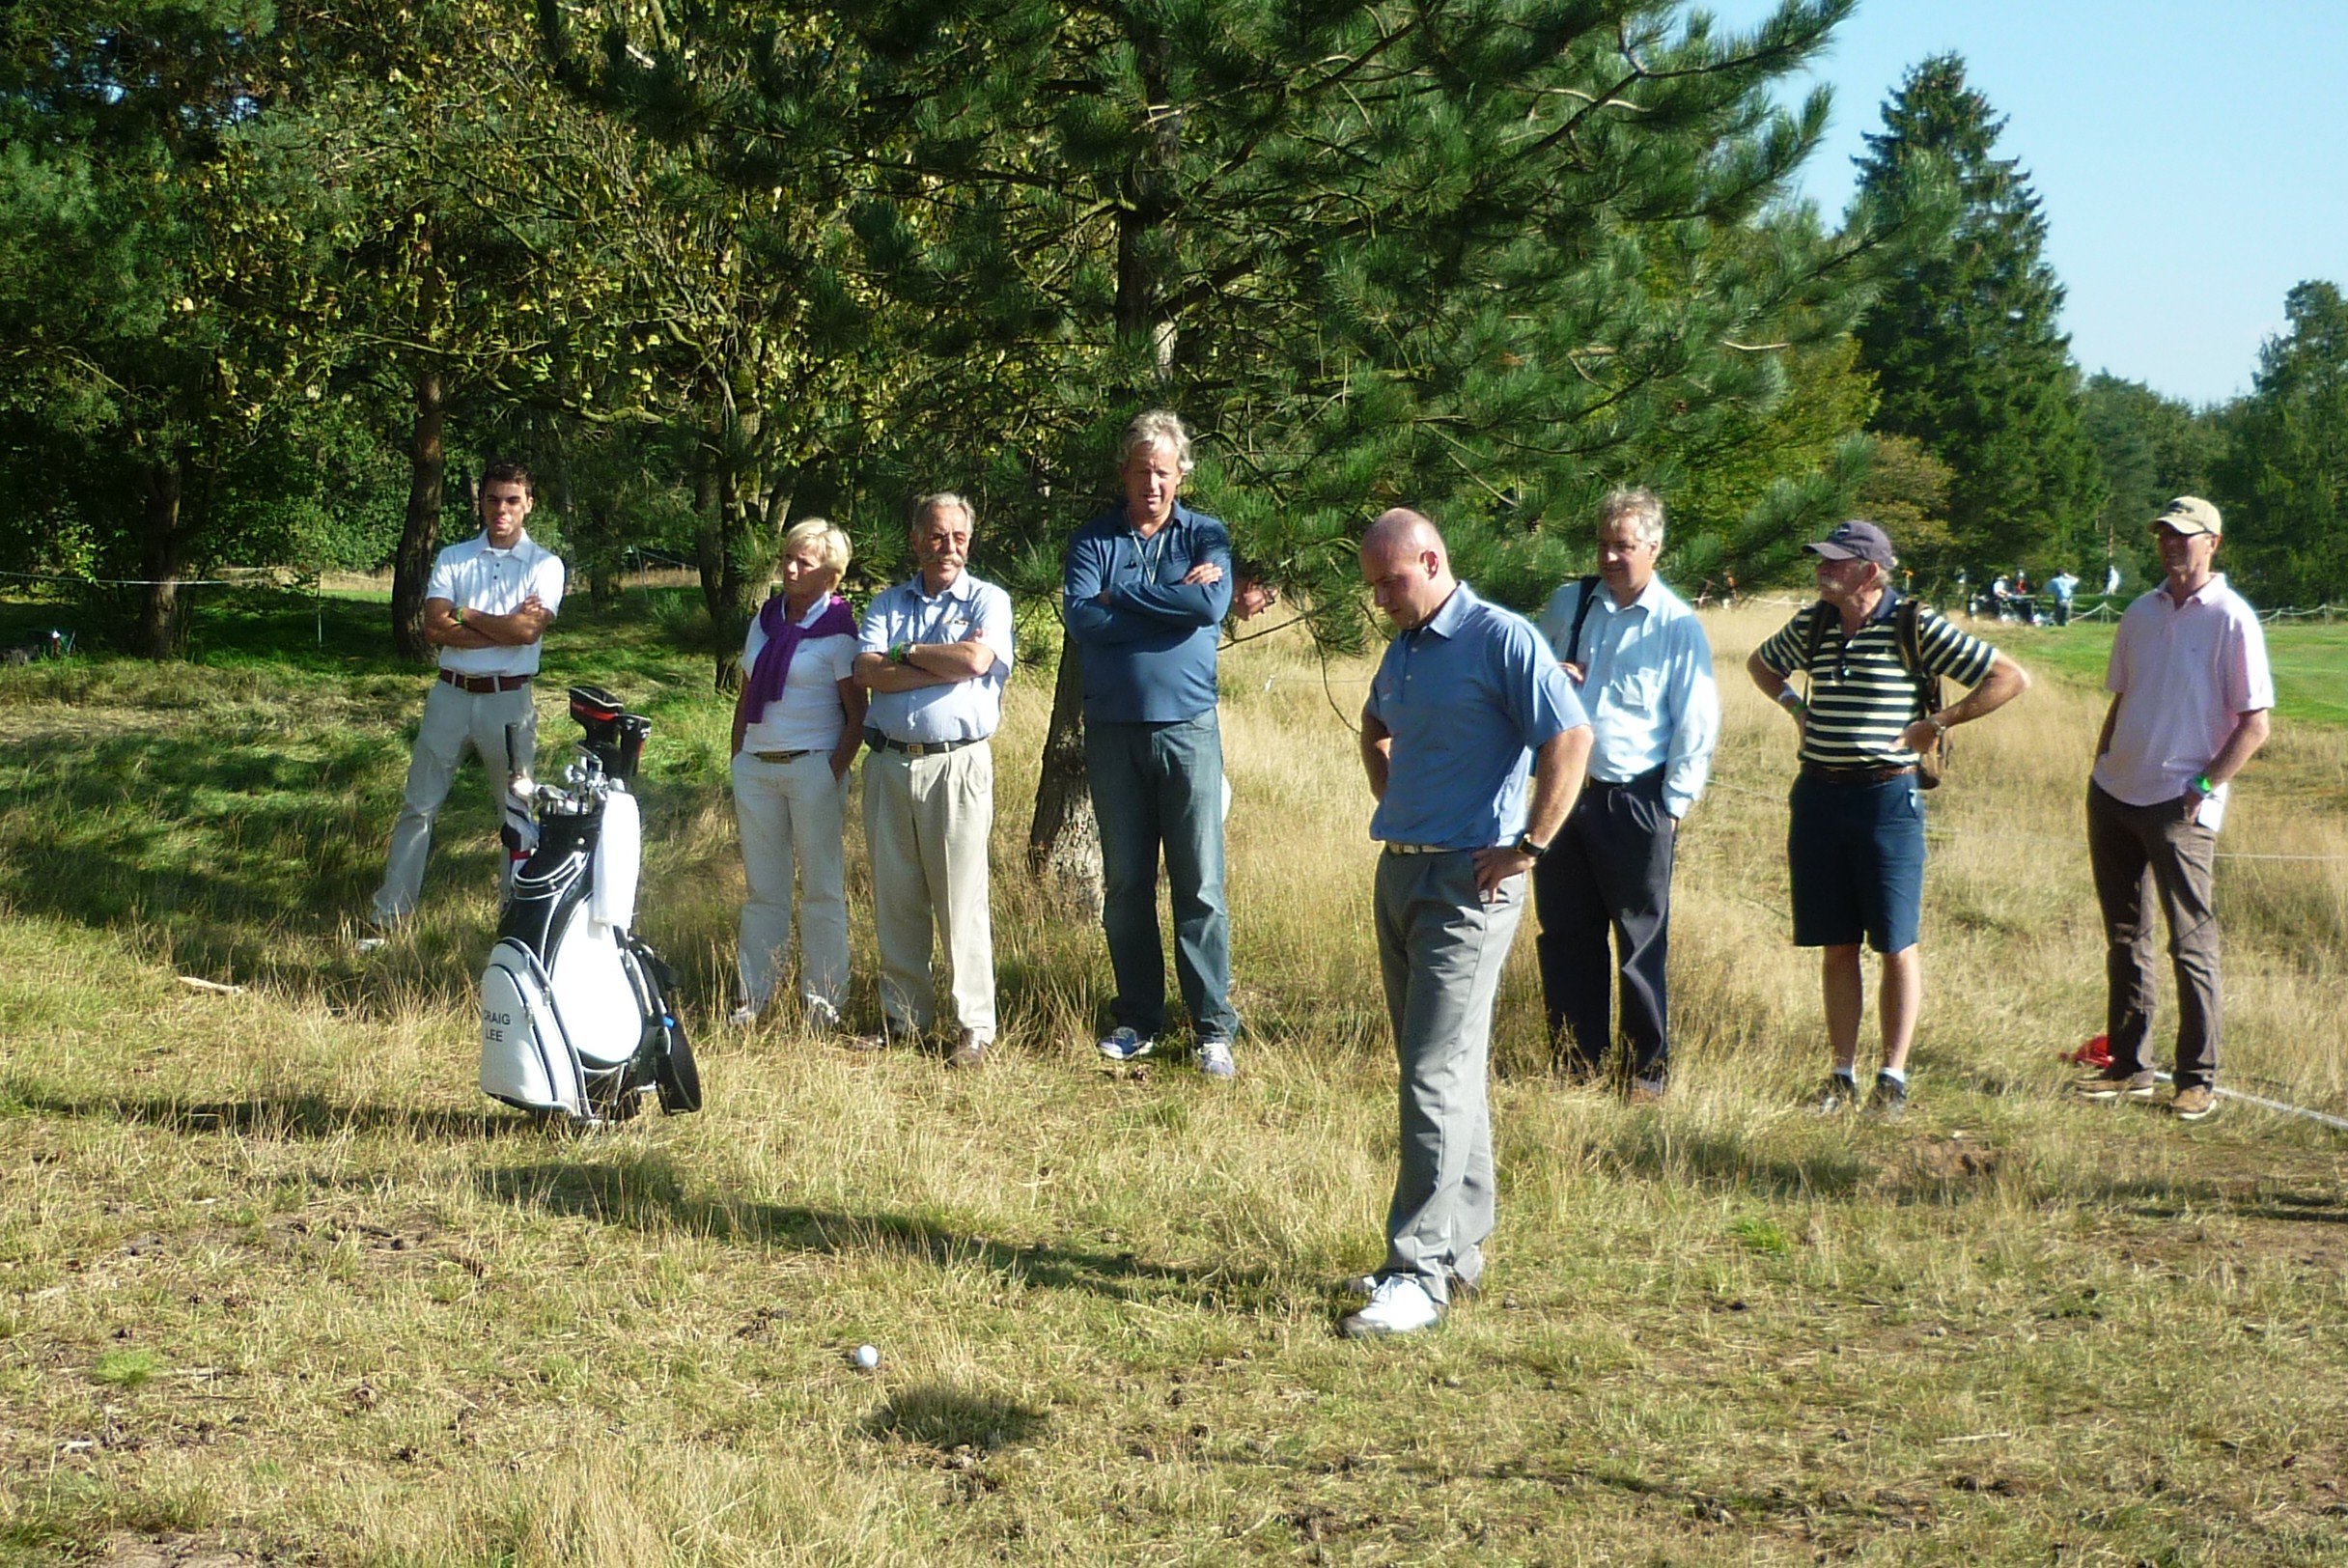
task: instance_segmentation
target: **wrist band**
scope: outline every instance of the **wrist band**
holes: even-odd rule
[[[2193,782],[2194,788],[2205,797],[2213,796],[2216,787],[2206,773],[2196,775]]]
[[[887,654],[890,661],[899,664],[906,664],[908,660],[911,644],[905,642],[898,642],[890,647]]]
[[[1791,711],[1798,710],[1803,706],[1803,699],[1790,685],[1781,687],[1775,700],[1781,706]]]

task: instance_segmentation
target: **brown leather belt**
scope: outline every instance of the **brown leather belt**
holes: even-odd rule
[[[1915,765],[1869,768],[1861,767],[1838,768],[1804,762],[1800,770],[1803,777],[1830,783],[1848,785],[1879,783],[1914,773],[1915,770]]]
[[[533,677],[526,675],[489,676],[466,676],[443,666],[438,672],[438,679],[470,694],[481,695],[517,690],[528,685]]]
[[[984,742],[984,737],[932,742],[902,742],[880,735],[876,732],[867,732],[866,742],[874,747],[919,757],[942,754]]]

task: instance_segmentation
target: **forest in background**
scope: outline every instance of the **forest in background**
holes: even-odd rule
[[[1028,594],[1052,592],[1060,540],[1109,498],[1115,434],[1139,407],[1175,406],[1202,435],[1195,492],[1334,647],[1362,636],[1352,543],[1370,511],[1408,500],[1443,519],[1467,576],[1527,603],[1584,560],[1592,501],[1616,483],[1653,484],[1672,509],[1671,576],[1763,582],[1794,571],[1799,541],[1846,513],[1883,518],[1923,587],[2004,570],[2143,573],[2143,523],[2169,493],[2204,492],[2228,509],[2233,574],[2264,604],[2317,603],[2348,584],[2348,308],[2332,283],[2302,283],[2246,398],[2199,409],[2073,363],[2029,176],[1956,56],[1919,62],[1885,104],[1851,209],[1831,221],[1789,194],[1827,120],[1825,93],[1784,103],[1781,85],[1829,43],[1854,0],[1792,0],[1748,33],[1662,3],[954,0],[713,7],[672,0],[20,0],[0,18],[0,572],[81,601],[91,631],[154,658],[186,648],[188,581],[225,566],[394,572],[391,647],[419,659],[423,576],[438,545],[471,533],[471,480],[489,455],[521,456],[541,477],[535,530],[598,597],[646,554],[692,566],[721,646],[765,594],[780,532],[815,513],[849,528],[866,583],[899,568],[905,498],[951,487],[978,500],[981,569]]]

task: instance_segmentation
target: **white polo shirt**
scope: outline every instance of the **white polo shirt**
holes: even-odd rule
[[[837,684],[851,676],[858,649],[857,636],[853,630],[844,634],[800,640],[788,666],[782,695],[765,706],[764,713],[745,728],[743,750],[829,750],[839,742],[846,716]],[[742,668],[746,681],[769,640],[755,616],[747,631]],[[829,608],[830,595],[821,596],[797,624],[810,627]]]
[[[2177,799],[2220,753],[2242,714],[2273,708],[2275,692],[2261,627],[2251,607],[2218,574],[2181,604],[2172,602],[2166,584],[2137,599],[2121,618],[2110,659],[2106,688],[2120,697],[2110,749],[2096,760],[2092,778],[2110,796],[2128,805],[2148,806]],[[2222,821],[2229,788],[2222,786],[2197,811],[2196,823],[2216,832]]]
[[[521,535],[511,549],[490,548],[485,532],[472,540],[439,550],[428,580],[426,598],[445,600],[468,612],[510,615],[534,594],[551,614],[558,610],[567,578],[561,558]],[[533,675],[539,670],[541,646],[536,642],[519,647],[440,648],[439,666],[464,675]]]

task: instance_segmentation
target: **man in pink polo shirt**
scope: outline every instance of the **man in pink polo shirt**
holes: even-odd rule
[[[2219,929],[2212,902],[2214,848],[2232,779],[2267,740],[2275,695],[2261,627],[2251,607],[2212,568],[2223,526],[2219,509],[2198,497],[2173,499],[2153,525],[2166,580],[2132,603],[2119,624],[2106,680],[2112,696],[2099,739],[2087,803],[2088,849],[2107,938],[2109,1066],[2075,1084],[2076,1093],[2092,1101],[2151,1100],[2157,1079],[2144,1052],[2154,1007],[2152,927],[2146,894],[2155,891],[2168,928],[2180,1014],[2171,1112],[2184,1121],[2198,1121],[2212,1112],[2220,1049]]]

